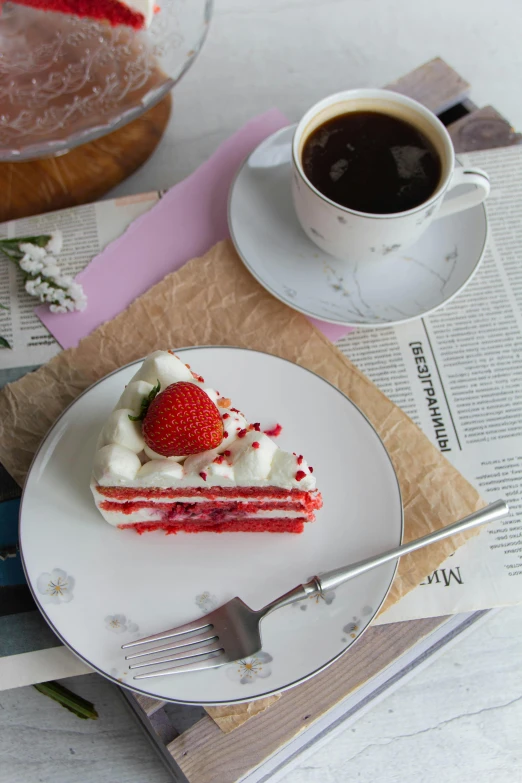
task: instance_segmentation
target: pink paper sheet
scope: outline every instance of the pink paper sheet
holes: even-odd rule
[[[192,258],[202,255],[215,243],[229,236],[227,221],[227,203],[229,190],[234,177],[243,160],[265,138],[289,122],[279,110],[273,109],[253,119],[222,144],[215,153],[190,176],[175,186],[150,210],[132,223],[128,230],[91,261],[77,278],[83,285],[89,303],[86,311],[64,314],[51,314],[45,305],[35,309],[36,314],[63,348],[75,347],[80,340],[100,325],[114,317],[145,291]],[[334,341],[350,330],[346,328],[311,319],[330,340]]]

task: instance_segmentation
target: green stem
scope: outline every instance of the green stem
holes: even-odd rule
[[[5,348],[11,349],[11,346],[7,339],[1,336],[0,337],[0,347]],[[0,309],[7,310],[7,312],[10,308],[4,304],[0,303]]]
[[[51,239],[51,235],[41,235],[39,236],[35,236],[23,237],[11,239],[0,239],[0,247],[7,245],[9,247],[18,247],[22,243],[29,243],[41,247],[45,247]]]
[[[80,718],[85,719],[92,719],[94,720],[98,718],[98,714],[94,707],[94,705],[71,691],[55,681],[36,684],[33,687],[41,693],[51,698]]]

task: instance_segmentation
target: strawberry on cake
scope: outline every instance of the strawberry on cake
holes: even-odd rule
[[[97,507],[107,522],[120,528],[133,528],[139,533],[159,529],[168,532],[281,532],[302,533],[305,523],[315,520],[314,512],[323,505],[314,475],[303,456],[283,451],[262,431],[259,423],[250,424],[230,400],[211,388],[171,351],[157,351],[147,358],[128,384],[100,434],[94,462],[91,486]]]
[[[18,4],[32,7],[45,11],[56,11],[81,17],[85,17],[108,22],[112,25],[124,25],[139,29],[148,27],[151,23],[155,8],[158,0],[13,0]]]

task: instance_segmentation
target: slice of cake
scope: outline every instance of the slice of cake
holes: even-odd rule
[[[81,17],[85,17],[108,22],[112,25],[126,25],[137,29],[141,29],[149,26],[152,20],[157,0],[14,0],[16,3],[46,11],[56,11]]]
[[[157,351],[147,358],[128,384],[101,432],[94,461],[91,488],[98,508],[107,522],[120,528],[133,528],[139,533],[159,529],[168,533],[185,532],[302,532],[305,522],[314,521],[314,512],[323,505],[313,472],[302,456],[283,451],[262,431],[259,423],[250,424],[230,400],[211,388],[171,351]]]

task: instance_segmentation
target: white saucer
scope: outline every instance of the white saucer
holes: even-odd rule
[[[360,636],[377,613],[389,590],[397,564],[388,562],[320,598],[285,607],[267,617],[262,626],[263,651],[246,660],[215,669],[135,681],[122,652],[122,643],[195,619],[238,594],[251,606],[259,608],[315,573],[332,569],[401,544],[403,521],[400,488],[390,459],[375,430],[356,406],[335,387],[308,370],[274,356],[238,348],[202,347],[178,350],[186,361],[239,403],[249,419],[255,416],[263,426],[282,423],[279,445],[310,457],[325,504],[301,535],[261,533],[212,533],[165,535],[159,530],[139,536],[132,530],[119,530],[107,524],[96,509],[88,484],[98,433],[139,362],[119,369],[87,390],[62,414],[39,448],[25,485],[20,516],[20,543],[27,580],[38,606],[59,638],[92,668],[121,685],[156,698],[192,704],[216,704],[254,699],[283,690],[312,676],[343,654]],[[310,410],[321,412],[310,418]]]
[[[459,293],[475,274],[483,257],[487,236],[487,216],[483,205],[434,222],[419,241],[403,255],[394,255],[360,264],[338,260],[326,254],[311,242],[301,229],[294,211],[291,194],[291,143],[294,127],[290,126],[275,133],[259,145],[242,166],[231,189],[229,204],[229,228],[237,251],[252,275],[273,295],[294,309],[321,320],[348,326],[389,326],[421,317],[443,306]]]

